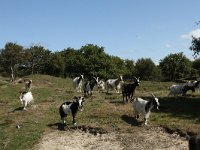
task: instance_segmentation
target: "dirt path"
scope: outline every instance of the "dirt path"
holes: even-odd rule
[[[177,134],[169,134],[165,132],[163,128],[157,127],[151,128],[141,128],[133,133],[129,134],[111,133],[100,134],[98,133],[95,135],[88,132],[85,132],[79,129],[77,130],[73,130],[63,131],[55,130],[48,134],[44,135],[39,144],[35,145],[34,149],[41,150],[120,150],[124,149],[129,150],[166,150],[188,150],[188,141],[184,138],[179,137]]]

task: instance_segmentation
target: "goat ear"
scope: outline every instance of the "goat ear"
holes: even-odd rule
[[[74,96],[74,99],[77,100],[79,98],[76,96]]]
[[[83,96],[82,101],[83,103],[85,100]]]

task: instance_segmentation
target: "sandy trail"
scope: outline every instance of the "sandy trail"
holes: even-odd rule
[[[126,133],[113,133],[99,134],[95,135],[88,132],[85,132],[81,130],[74,130],[62,131],[56,130],[43,136],[39,144],[35,145],[34,149],[41,150],[124,150],[122,149],[131,150],[184,150],[188,150],[188,142],[185,138],[181,138],[178,134],[169,134],[164,131],[161,127],[154,127],[147,129],[141,128],[140,130],[130,134]]]

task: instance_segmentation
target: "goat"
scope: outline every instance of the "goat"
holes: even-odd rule
[[[192,92],[195,92],[195,89],[199,86],[200,82],[200,81],[191,81],[184,84],[180,85],[173,85],[169,88],[170,92],[168,95],[168,96],[172,95],[176,96],[177,95],[182,94],[182,96],[186,95],[187,91],[192,90]]]
[[[121,82],[123,82],[123,79],[121,75],[116,79],[108,79],[106,82],[107,93],[108,95],[108,90],[111,88],[116,90],[116,94],[117,92],[118,94],[121,87]]]
[[[173,85],[169,88],[170,92],[168,95],[168,96],[172,95],[175,96],[181,94],[183,94],[183,89],[184,85]]]
[[[183,90],[182,88],[183,94],[181,95],[186,95],[187,91],[192,90],[190,91],[195,92],[195,89],[199,86],[200,82],[200,81],[190,81],[188,82],[184,85]]]
[[[139,86],[140,82],[139,78],[134,77],[135,81],[136,82],[125,84],[123,84],[122,87],[123,103],[124,101],[124,97],[126,97],[126,102],[128,102],[128,99],[132,99],[134,92],[137,86]]]
[[[73,124],[76,125],[76,123],[75,118],[78,111],[78,110],[82,111],[83,104],[82,104],[84,101],[84,97],[80,96],[81,97],[74,97],[74,101],[72,102],[65,102],[59,107],[59,111],[61,119],[63,124],[65,124],[65,119],[63,118],[67,117],[68,114],[71,113],[73,118]]]
[[[147,120],[149,117],[151,110],[154,106],[158,109],[156,110],[159,110],[158,106],[159,107],[158,97],[157,99],[152,93],[153,98],[154,99],[152,99],[148,101],[141,98],[138,98],[134,99],[133,104],[134,114],[136,119],[140,118],[139,117],[139,114],[143,114],[144,116],[145,125],[147,125]]]
[[[102,80],[100,80],[100,82],[99,80],[97,84],[98,92],[106,90],[105,89],[105,82]]]
[[[86,82],[83,87],[84,91],[84,96],[92,96],[92,92],[95,85],[97,85],[98,81],[98,76],[97,78],[93,77],[92,78],[91,80]]]
[[[24,79],[25,84],[25,88],[26,92],[30,91],[32,87],[32,80],[28,79]]]
[[[81,92],[82,90],[82,83],[84,78],[83,75],[81,75],[79,76],[74,78],[73,80],[73,84],[74,88],[78,91],[76,92]]]
[[[25,111],[27,106],[32,100],[33,102],[33,97],[31,92],[30,91],[28,92],[20,92],[20,94],[19,98],[21,102],[24,106],[23,110],[24,109]]]
[[[196,135],[191,137],[190,136],[188,144],[189,148],[189,150],[200,150],[200,135]]]

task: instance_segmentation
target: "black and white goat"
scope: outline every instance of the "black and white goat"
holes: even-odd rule
[[[81,92],[82,91],[82,87],[84,76],[82,75],[79,76],[74,78],[73,80],[73,84],[74,88],[78,91],[76,92]]]
[[[83,104],[84,100],[84,97],[80,96],[81,97],[75,97],[73,102],[65,102],[62,104],[61,105],[59,109],[60,116],[63,124],[65,124],[65,116],[66,118],[68,114],[71,113],[73,118],[73,124],[76,125],[76,123],[75,118],[78,111],[78,110],[82,111]]]
[[[32,93],[30,91],[28,92],[20,92],[20,94],[19,98],[21,102],[24,107],[23,109],[26,110],[27,105],[32,101],[34,100],[33,97]]]
[[[119,90],[121,89],[121,84],[123,81],[123,79],[121,75],[116,79],[108,79],[106,82],[106,89],[108,94],[109,89],[115,89],[117,94],[118,92],[119,94]]]
[[[200,81],[191,81],[184,84],[180,85],[173,85],[169,88],[170,92],[168,95],[169,96],[173,95],[174,96],[181,94],[182,96],[186,95],[186,93],[190,90],[193,92],[195,92],[195,89],[199,86],[200,82]]]
[[[84,96],[90,96],[88,97],[92,96],[93,89],[96,84],[97,86],[98,80],[98,76],[97,78],[93,77],[92,78],[91,80],[86,82],[83,87],[84,91]]]
[[[124,98],[126,98],[126,101],[127,103],[129,98],[131,100],[133,97],[133,95],[135,91],[136,87],[140,85],[140,81],[139,78],[134,77],[135,81],[132,83],[123,84],[122,87],[123,103],[124,101],[125,103]]]
[[[186,83],[182,90],[183,91],[183,95],[186,95],[187,91],[191,90],[192,92],[196,92],[195,91],[198,87],[200,83],[200,81],[190,81]]]
[[[155,107],[159,110],[158,106],[159,106],[158,98],[157,98],[152,94],[153,97],[154,98],[148,101],[141,98],[136,98],[133,102],[134,115],[136,119],[138,119],[140,114],[143,114],[144,116],[145,125],[147,125],[147,121],[148,119],[152,108]]]

